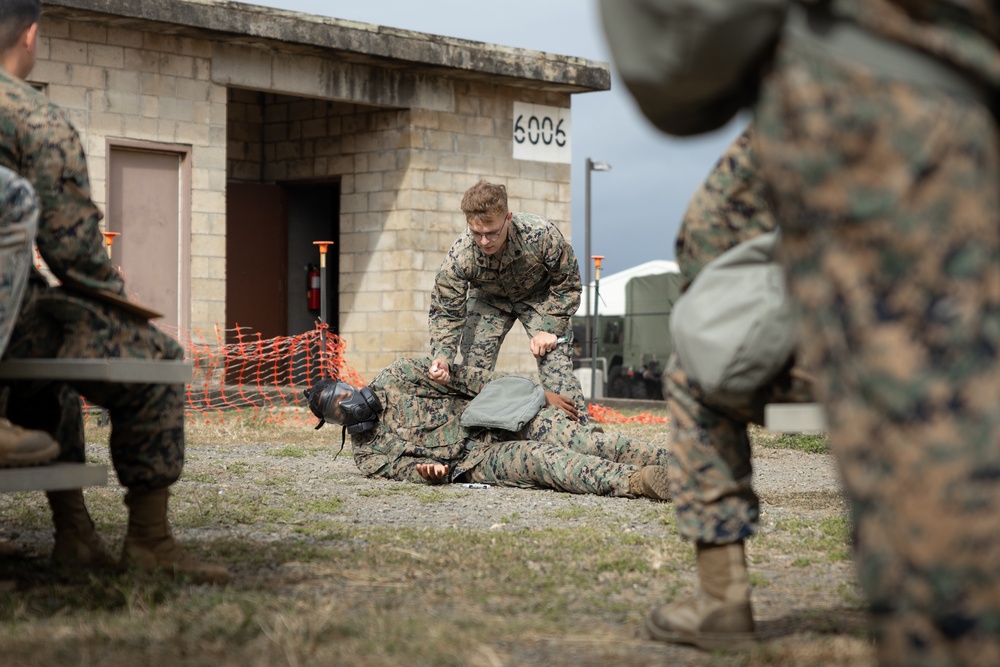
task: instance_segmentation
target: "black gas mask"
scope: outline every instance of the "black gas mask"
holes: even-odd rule
[[[356,435],[370,431],[377,425],[378,416],[383,409],[380,400],[368,387],[355,388],[347,383],[325,379],[303,391],[311,410],[320,420],[315,428],[318,429],[328,422],[342,425],[349,434]]]

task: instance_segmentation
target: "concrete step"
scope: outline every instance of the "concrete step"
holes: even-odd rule
[[[826,430],[826,420],[825,413],[821,405],[816,403],[806,404],[769,404],[765,406],[765,428],[771,431],[783,433],[819,433]]]

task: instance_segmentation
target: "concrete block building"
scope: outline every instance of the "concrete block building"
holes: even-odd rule
[[[334,241],[327,256],[326,313],[331,329],[347,340],[349,362],[367,379],[394,358],[428,353],[427,315],[432,281],[448,248],[466,225],[458,206],[463,192],[481,177],[507,184],[511,208],[545,215],[570,236],[571,99],[574,94],[609,89],[611,72],[605,63],[216,0],[44,0],[38,63],[29,81],[67,111],[84,140],[95,198],[106,213],[106,229],[119,232],[111,251],[139,300],[166,314],[164,323],[190,332],[247,326],[267,337],[296,334],[312,328],[319,313],[307,304],[308,270],[319,265],[318,241]],[[515,328],[504,347],[499,367],[510,372],[534,372],[523,329]]]

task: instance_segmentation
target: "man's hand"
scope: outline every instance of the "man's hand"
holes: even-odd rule
[[[537,358],[543,357],[557,347],[559,339],[555,334],[544,332],[540,332],[530,339],[530,349],[533,355]]]
[[[439,483],[446,480],[450,471],[450,466],[439,464],[417,464],[416,469],[423,479],[430,483]]]
[[[573,402],[559,394],[552,392],[546,392],[546,404],[554,406],[561,409],[567,413],[572,420],[579,421],[579,412],[576,406]]]
[[[441,359],[435,359],[432,364],[429,370],[429,378],[434,381],[442,384],[447,383],[450,379],[450,366],[448,362]]]

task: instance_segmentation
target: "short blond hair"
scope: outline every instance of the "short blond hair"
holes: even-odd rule
[[[508,211],[507,193],[504,185],[490,183],[485,180],[480,180],[465,192],[461,204],[461,209],[468,219],[477,219],[492,218],[506,215]]]

